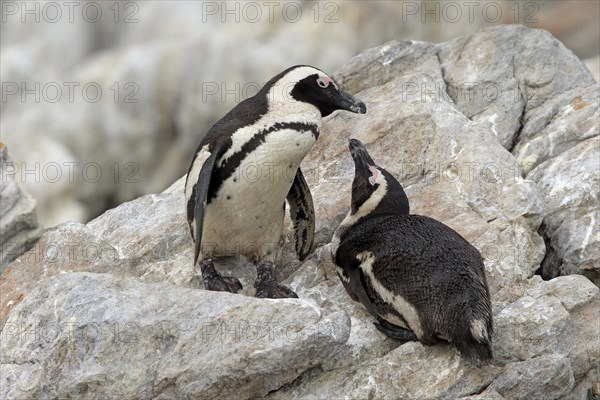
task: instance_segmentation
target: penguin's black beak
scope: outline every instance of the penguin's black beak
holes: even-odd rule
[[[355,164],[356,170],[368,170],[369,166],[374,166],[376,165],[370,156],[363,144],[359,140],[355,139],[350,139],[349,144],[349,149]]]
[[[333,100],[338,109],[346,110],[355,113],[366,114],[366,105],[361,101],[355,97],[341,90],[336,90],[333,94]]]

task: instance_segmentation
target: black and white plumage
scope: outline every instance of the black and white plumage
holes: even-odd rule
[[[323,117],[339,109],[360,113],[366,113],[366,106],[354,97],[340,90],[335,82],[323,72],[311,66],[294,66],[280,73],[267,82],[256,95],[239,103],[210,129],[199,145],[188,171],[185,187],[188,226],[195,246],[194,265],[200,260],[205,289],[237,292],[242,287],[238,279],[219,276],[212,263],[212,257],[244,255],[257,265],[258,278],[255,284],[258,297],[296,297],[291,290],[276,283],[273,267],[275,252],[279,245],[283,226],[286,198],[289,203],[294,230],[295,246],[298,255],[302,260],[311,252],[314,235],[314,213],[311,195],[299,165],[318,137]]]
[[[493,330],[491,303],[481,254],[455,231],[440,222],[425,216],[410,214],[408,198],[399,182],[385,170],[375,164],[360,141],[352,139],[349,146],[355,165],[355,175],[352,186],[351,210],[335,232],[332,243],[332,257],[343,285],[353,300],[361,302],[377,320],[376,327],[390,337],[402,340],[418,340],[426,345],[445,340],[451,342],[465,358],[477,365],[490,363],[493,358],[491,342]]]

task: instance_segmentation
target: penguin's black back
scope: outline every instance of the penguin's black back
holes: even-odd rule
[[[469,334],[472,320],[483,320],[487,330],[486,341],[492,333],[491,307],[482,258],[479,252],[455,231],[440,222],[426,216],[393,214],[373,217],[363,217],[341,235],[339,248],[336,254],[336,263],[355,259],[360,252],[369,251],[374,254],[373,273],[379,283],[391,292],[399,294],[417,310],[424,334],[423,343],[434,343],[440,335],[449,338],[467,358],[477,361],[491,359],[491,344],[473,343],[474,338]],[[377,299],[374,288],[366,279],[365,286],[369,297]],[[389,312],[389,306],[379,301],[374,301],[382,315]]]

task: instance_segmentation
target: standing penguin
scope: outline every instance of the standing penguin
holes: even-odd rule
[[[282,232],[286,198],[289,204],[294,233],[296,251],[301,261],[311,252],[314,236],[314,211],[310,192],[299,165],[316,140],[324,117],[339,109],[359,113],[367,112],[364,103],[339,89],[337,85],[328,75],[311,66],[295,66],[285,70],[268,81],[256,95],[241,102],[212,127],[198,146],[188,171],[185,187],[185,197],[189,230],[195,245],[194,266],[199,260],[205,288],[209,290],[236,292],[243,287],[236,277],[223,277],[214,269],[212,257],[243,255],[257,265],[256,296],[272,298],[297,297],[290,289],[277,283],[273,263]]]
[[[393,338],[406,341],[417,340],[425,344],[431,344],[444,340],[451,342],[465,358],[477,365],[490,363],[493,359],[491,338],[493,330],[490,296],[485,276],[483,260],[479,252],[455,231],[438,221],[428,217],[410,214],[408,198],[399,182],[385,170],[375,164],[360,141],[351,138],[349,146],[355,165],[355,175],[352,186],[351,209],[334,234],[332,245],[332,257],[342,283],[353,300],[361,302],[378,321],[375,325],[381,332]]]

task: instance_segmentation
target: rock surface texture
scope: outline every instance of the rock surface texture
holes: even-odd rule
[[[42,234],[43,228],[37,221],[36,212],[36,202],[29,194],[22,189],[14,178],[14,172],[18,168],[9,155],[7,147],[0,141],[0,245],[1,249],[0,262],[0,274],[10,262],[33,246]]]
[[[326,121],[318,141],[302,165],[312,190],[317,216],[316,250],[303,264],[295,259],[287,236],[277,274],[298,293],[300,299],[262,300],[250,297],[254,271],[245,259],[218,260],[216,265],[225,274],[234,273],[247,288],[241,295],[205,291],[192,263],[192,246],[185,223],[181,179],[161,194],[144,196],[107,212],[87,224],[65,223],[46,231],[34,248],[13,261],[2,275],[1,292],[2,354],[0,398],[154,398],[389,399],[585,399],[599,380],[600,344],[600,290],[589,280],[599,273],[598,200],[598,86],[580,61],[547,32],[515,26],[488,28],[475,34],[437,45],[425,42],[393,41],[354,57],[336,73],[339,84],[368,104],[365,117],[336,112]],[[346,146],[350,137],[362,140],[373,157],[404,185],[414,213],[435,217],[459,232],[483,253],[492,297],[495,327],[494,346],[496,365],[478,368],[464,362],[450,345],[425,346],[415,342],[400,344],[377,331],[365,309],[348,297],[331,264],[329,243],[333,231],[347,212],[354,167]]]

